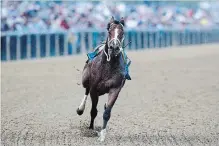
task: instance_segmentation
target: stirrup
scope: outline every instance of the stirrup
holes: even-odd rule
[[[127,73],[125,76],[125,77],[127,80],[131,80],[131,78],[129,74]]]
[[[131,63],[131,60],[127,65],[126,63],[125,70],[125,77],[127,80],[131,80],[131,78],[129,74],[129,69],[128,68]]]

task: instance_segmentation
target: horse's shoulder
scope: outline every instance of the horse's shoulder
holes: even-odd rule
[[[124,75],[122,73],[118,72],[118,73],[113,74],[105,78],[105,82],[106,86],[111,88],[115,88],[119,87],[122,83],[124,79]]]

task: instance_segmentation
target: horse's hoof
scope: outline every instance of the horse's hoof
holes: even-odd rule
[[[93,130],[95,128],[93,126],[89,126],[89,129]]]
[[[102,129],[100,133],[97,135],[99,136],[98,141],[102,142],[105,141],[106,133],[106,129]]]
[[[80,115],[82,115],[84,111],[83,110],[79,110],[79,107],[77,110],[77,114]]]
[[[98,137],[100,137],[100,135],[101,135],[99,131],[95,131]]]

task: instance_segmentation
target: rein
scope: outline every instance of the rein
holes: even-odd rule
[[[104,51],[105,56],[106,55],[108,63],[111,59],[111,56],[106,53],[105,48]]]

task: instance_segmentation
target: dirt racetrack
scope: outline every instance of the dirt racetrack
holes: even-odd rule
[[[87,129],[90,119],[90,110],[91,104],[89,99],[83,115],[78,117],[76,110],[82,99],[84,94],[84,90],[81,85],[81,71],[86,59],[86,55],[80,56],[62,57],[28,61],[21,61],[5,63],[1,63],[2,67],[2,77],[1,81],[2,85],[1,98],[1,144],[9,146],[16,145],[49,145],[53,146],[60,145],[73,145],[77,146],[100,145],[109,145],[113,146],[118,145],[130,146],[137,145],[180,145],[184,146],[189,145],[193,145],[197,146],[202,145],[219,145],[219,44],[163,49],[144,50],[136,52],[127,52],[132,61],[130,72],[132,79],[131,81],[127,81],[113,109],[111,118],[108,125],[108,134],[105,142],[101,143],[97,141],[97,137],[95,133]],[[99,130],[102,123],[103,106],[107,99],[105,95],[100,97],[98,108],[98,115],[95,122],[95,129]]]

